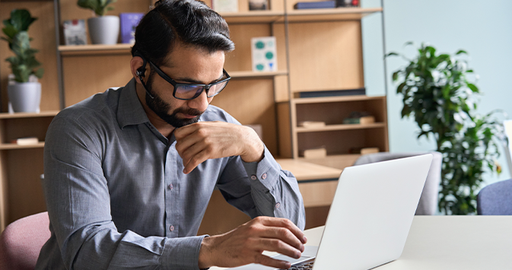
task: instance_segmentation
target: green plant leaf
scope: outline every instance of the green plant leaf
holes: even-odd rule
[[[40,79],[44,74],[44,69],[42,68],[38,68],[40,69],[37,69],[34,73],[35,76]]]
[[[18,32],[23,31],[27,31],[29,27],[37,18],[32,17],[29,11],[25,9],[15,9],[11,11],[11,17],[9,20],[11,24]]]

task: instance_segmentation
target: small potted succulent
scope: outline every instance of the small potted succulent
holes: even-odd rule
[[[93,44],[116,44],[118,39],[120,24],[118,16],[107,16],[105,15],[107,11],[113,10],[113,7],[109,5],[117,1],[115,0],[78,0],[77,3],[79,7],[92,10],[96,16],[87,20],[89,32],[90,37]]]
[[[44,68],[37,68],[42,65],[35,59],[35,54],[39,51],[30,47],[30,43],[31,39],[28,33],[28,28],[37,18],[32,17],[29,11],[25,9],[15,9],[11,11],[11,17],[3,21],[4,27],[2,30],[6,37],[1,37],[1,39],[7,41],[10,49],[15,55],[7,58],[6,61],[10,63],[10,67],[12,71],[11,79],[9,80],[8,93],[10,105],[14,112],[39,112],[39,108],[41,96],[41,86],[37,79],[42,77],[44,72]]]

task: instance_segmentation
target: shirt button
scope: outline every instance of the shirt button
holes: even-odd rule
[[[251,175],[251,180],[257,180],[257,179],[256,175]]]
[[[169,228],[170,232],[173,232],[174,231],[174,227],[172,224]]]
[[[267,174],[265,173],[260,177],[264,180],[267,178]]]
[[[168,187],[169,190],[172,190],[173,189],[173,185],[171,184],[169,184]]]
[[[279,209],[281,204],[278,202],[277,204],[276,202],[275,208],[278,209]]]

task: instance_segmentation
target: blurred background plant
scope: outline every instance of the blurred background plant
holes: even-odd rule
[[[39,51],[30,47],[30,41],[33,40],[29,37],[28,30],[29,27],[37,18],[32,17],[29,11],[25,9],[15,9],[11,11],[11,17],[3,21],[4,27],[2,30],[6,37],[1,37],[1,39],[7,41],[10,49],[16,55],[7,58],[6,61],[10,63],[10,67],[14,76],[14,80],[19,83],[28,82],[31,74],[41,79],[44,73],[44,68],[35,69],[42,64],[35,59],[35,54]]]
[[[476,195],[483,182],[482,175],[487,171],[501,173],[501,167],[496,160],[499,155],[499,141],[504,139],[503,127],[496,114],[497,110],[484,115],[477,114],[477,96],[481,92],[474,82],[477,78],[472,69],[468,69],[468,62],[462,57],[467,55],[466,51],[460,50],[453,55],[445,54],[436,54],[436,49],[432,46],[423,44],[417,50],[418,54],[414,59],[408,59],[402,54],[391,52],[385,56],[402,56],[409,64],[405,67],[394,72],[392,78],[397,85],[397,93],[403,95],[403,108],[401,112],[402,118],[413,117],[420,129],[418,137],[433,137],[436,142],[437,150],[443,154],[442,171],[438,206],[440,211],[446,214],[463,215],[476,213]],[[405,45],[413,45],[411,41]]]

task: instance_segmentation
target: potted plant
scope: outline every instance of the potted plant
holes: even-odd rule
[[[496,119],[493,112],[482,116],[476,113],[477,105],[476,95],[480,93],[478,88],[473,81],[477,79],[465,60],[461,57],[468,54],[462,49],[453,55],[445,54],[436,54],[436,49],[432,46],[422,44],[419,49],[416,58],[410,60],[400,54],[392,52],[386,56],[393,56],[400,55],[410,62],[407,66],[393,73],[393,81],[398,84],[397,93],[403,95],[403,108],[401,112],[402,118],[413,116],[420,130],[418,137],[435,138],[437,151],[443,153],[443,158],[439,204],[439,209],[446,214],[467,214],[476,213],[476,193],[480,188],[483,181],[482,176],[487,169],[493,172],[501,173],[501,168],[495,159],[499,156],[498,141],[503,134],[501,124]]]
[[[3,21],[4,27],[2,30],[6,37],[0,37],[4,40],[8,42],[10,50],[16,55],[7,58],[6,60],[10,65],[14,79],[8,83],[8,93],[10,104],[14,112],[38,112],[41,95],[41,86],[37,79],[42,77],[44,72],[43,68],[35,69],[42,65],[35,59],[35,54],[39,51],[30,47],[30,43],[31,39],[27,31],[29,27],[37,18],[32,17],[29,11],[25,9],[15,9],[11,11],[11,17]]]
[[[116,44],[118,39],[120,24],[118,16],[104,16],[107,11],[113,10],[113,7],[109,5],[117,1],[115,0],[78,0],[77,4],[79,7],[92,10],[96,16],[91,18],[87,20],[90,37],[93,44]]]

